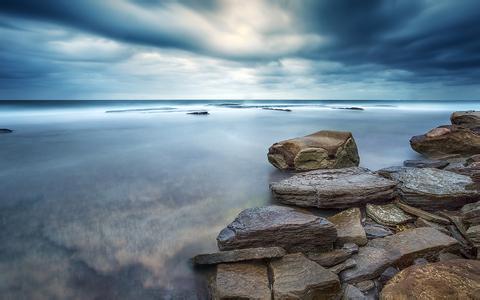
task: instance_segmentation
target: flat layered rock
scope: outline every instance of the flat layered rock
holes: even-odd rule
[[[362,246],[367,243],[367,239],[366,234],[361,222],[362,217],[361,212],[359,208],[350,208],[332,216],[327,219],[334,224],[337,230],[337,239],[335,243],[338,245],[342,245],[346,243],[353,243]]]
[[[217,253],[202,254],[195,256],[193,259],[194,264],[201,265],[219,264],[220,263],[234,262],[252,260],[257,260],[273,258],[278,258],[283,256],[287,253],[283,248],[277,247],[269,247],[267,248],[251,248],[235,250],[216,252]]]
[[[364,168],[356,167],[333,170],[318,170],[297,174],[287,179],[271,184],[270,187],[275,198],[279,201],[283,203],[305,207],[332,208],[348,208],[352,206],[358,206],[373,202],[385,201],[394,197],[395,193],[396,182],[385,178]]]
[[[466,232],[466,237],[476,248],[480,247],[480,225],[476,225],[468,228],[468,229]]]
[[[380,299],[386,300],[409,299],[478,299],[480,286],[480,261],[460,259],[434,263],[423,265],[416,265],[403,270],[390,280],[381,293]]]
[[[472,128],[479,127],[480,125],[480,111],[477,111],[471,110],[469,111],[461,111],[453,112],[451,115],[450,119],[452,124],[457,125],[468,128]]]
[[[471,225],[476,225],[480,224],[480,201],[477,202],[464,205],[461,209],[461,214],[464,222]]]
[[[269,282],[267,268],[265,265],[248,263],[233,263],[231,264],[221,264],[217,265],[216,276],[212,288],[213,299],[246,299],[271,300],[271,292],[269,286]]]
[[[273,290],[274,299],[337,299],[341,293],[341,286],[337,275],[314,262],[308,259],[301,253],[289,254],[280,259],[271,262],[270,267],[272,272]]]
[[[350,258],[343,262],[332,267],[328,268],[328,270],[336,274],[338,274],[343,271],[345,270],[356,266],[356,262],[354,259]]]
[[[413,207],[401,202],[396,202],[395,204],[401,209],[406,212],[412,215],[414,215],[425,220],[442,224],[447,225],[451,223],[452,222],[448,219],[429,212]]]
[[[430,157],[441,157],[454,154],[465,155],[472,155],[480,153],[480,136],[478,128],[472,128],[470,129],[455,125],[447,125],[435,128],[425,134],[412,137],[410,140],[411,147],[417,152]]]
[[[337,237],[337,232],[334,225],[331,222],[324,218],[316,216],[306,211],[289,207],[272,205],[263,207],[250,208],[241,212],[234,221],[221,231],[217,238],[218,246],[220,250],[229,250],[245,248],[268,247],[281,247],[290,252],[312,252],[323,251],[332,249],[333,244]]]
[[[423,160],[405,160],[403,164],[405,167],[426,168],[435,168],[442,169],[449,165],[449,161],[439,160],[421,159]]]
[[[282,141],[274,144],[269,148],[268,159],[270,163],[279,169],[284,170],[290,170],[305,171],[319,169],[344,168],[347,167],[358,166],[359,162],[358,150],[351,132],[327,131],[320,131],[313,134],[302,137]]]
[[[371,222],[366,222],[365,226],[364,224],[364,229],[366,233],[367,239],[371,239],[382,238],[393,234],[393,233],[389,228],[382,225]]]
[[[336,249],[328,252],[324,252],[308,253],[306,254],[309,259],[314,261],[324,267],[331,267],[340,263],[341,263],[351,257],[353,254],[358,253],[359,247],[355,244],[347,243],[340,249]]]
[[[414,218],[403,211],[394,204],[378,205],[367,204],[366,208],[366,212],[368,216],[376,222],[383,225],[390,226],[395,226],[400,224],[404,224],[410,222],[414,220]]]
[[[368,298],[358,289],[358,288],[353,285],[349,284],[346,284],[343,288],[343,295],[341,299],[344,300],[363,300]]]
[[[445,227],[437,223],[426,220],[422,218],[418,218],[414,223],[416,227],[431,227],[438,230],[443,233],[450,235],[450,234],[449,230]]]
[[[400,168],[393,172],[389,173],[390,177],[400,182],[398,189],[402,201],[409,205],[423,209],[428,211],[444,209],[457,209],[468,203],[480,200],[480,192],[470,177],[443,170],[431,168]]]
[[[441,250],[453,248],[459,244],[457,240],[442,233],[435,229],[424,227],[401,232],[394,235],[379,239],[371,240],[366,247],[360,248],[359,253],[352,257],[357,263],[356,267],[343,271],[341,274],[342,281],[353,283],[378,277],[387,267],[394,265],[403,268],[412,264],[415,258],[420,257],[434,258]]]

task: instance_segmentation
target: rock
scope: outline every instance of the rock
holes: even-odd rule
[[[468,128],[474,128],[480,126],[480,112],[478,111],[471,110],[469,111],[461,111],[453,112],[451,115],[450,119],[452,124],[457,125]]]
[[[412,206],[421,208],[429,211],[443,209],[456,209],[468,203],[480,200],[480,191],[476,189],[472,179],[466,176],[443,170],[431,168],[402,168],[397,171],[389,173],[390,177],[400,182],[398,189],[400,195],[403,202]]]
[[[452,154],[471,155],[480,153],[480,136],[477,128],[470,129],[454,125],[446,125],[433,129],[426,134],[412,137],[410,140],[411,147],[416,151],[430,157],[439,157]]]
[[[393,278],[382,290],[380,299],[386,300],[407,299],[476,299],[474,293],[480,289],[480,261],[459,259],[423,265],[418,265],[412,266],[402,271]]]
[[[413,263],[415,265],[424,265],[428,263],[428,260],[424,259],[426,258],[420,257],[418,258],[416,258]]]
[[[241,212],[234,221],[221,231],[217,238],[218,246],[220,250],[228,250],[244,248],[267,247],[281,247],[290,252],[311,252],[331,250],[337,237],[335,226],[330,222],[324,218],[316,216],[306,211],[288,207],[272,205],[263,207],[250,208]]]
[[[444,217],[449,219],[455,226],[463,236],[466,236],[466,228],[462,216],[459,212],[455,211],[442,211],[438,212],[438,214]]]
[[[193,112],[189,112],[186,114],[193,115],[209,115],[209,112],[207,111],[195,111]]]
[[[448,252],[443,252],[439,254],[438,259],[440,261],[446,261],[454,259],[461,259],[461,257],[455,254]]]
[[[345,284],[343,290],[343,295],[342,300],[362,300],[366,299],[366,298],[362,292],[356,287],[350,284]]]
[[[425,220],[446,225],[451,224],[451,221],[445,218],[432,213],[427,212],[422,210],[418,208],[413,207],[401,202],[396,202],[395,204],[401,209],[406,212],[412,215],[416,216]]]
[[[405,167],[426,168],[435,168],[442,169],[446,167],[449,163],[449,162],[441,160],[435,160],[424,159],[420,160],[405,160],[403,164]]]
[[[356,266],[356,263],[354,259],[348,258],[350,259],[345,260],[345,261],[330,268],[328,270],[336,274],[338,274],[342,271],[352,267]]]
[[[470,177],[473,181],[478,182],[480,181],[480,162],[472,160],[471,159],[471,158],[476,156],[473,156],[465,160],[464,158],[452,160],[452,162],[445,169],[445,170]]]
[[[272,272],[273,290],[273,295],[274,299],[337,299],[341,292],[341,288],[338,276],[314,262],[308,259],[301,253],[289,254],[280,259],[271,262],[270,267]]]
[[[466,236],[469,241],[477,248],[480,247],[480,225],[476,225],[468,228],[468,229],[466,232]]]
[[[411,264],[415,258],[419,257],[434,258],[441,250],[453,248],[459,244],[456,240],[432,228],[425,227],[404,231],[388,237],[371,240],[367,246],[360,248],[359,252],[352,257],[357,262],[357,266],[353,268],[345,270],[340,274],[343,282],[354,283],[369,279],[373,279],[377,277],[388,267],[394,265],[398,267],[403,268]]]
[[[355,284],[355,285],[361,292],[365,293],[369,291],[374,288],[375,288],[375,284],[374,284],[373,280],[367,280]]]
[[[262,107],[263,110],[270,110],[277,111],[290,112],[293,110],[289,109],[275,108],[269,107]]]
[[[219,264],[220,263],[234,262],[252,260],[258,260],[270,258],[278,258],[283,256],[287,253],[283,248],[277,247],[270,247],[266,248],[253,248],[225,251],[207,254],[201,254],[194,257],[193,260],[194,264],[201,265]]]
[[[403,211],[394,204],[378,205],[367,204],[366,208],[366,212],[368,216],[378,223],[383,225],[390,226],[394,226],[410,222],[414,220],[414,218]]]
[[[351,110],[357,110],[362,111],[365,109],[361,107],[333,107],[333,109]]]
[[[5,128],[0,128],[0,134],[5,133],[12,133],[13,131],[13,130]]]
[[[467,204],[462,207],[461,210],[462,217],[464,222],[471,225],[476,225],[480,224],[480,201],[479,200],[478,202]]]
[[[384,201],[391,199],[395,196],[395,188],[397,183],[382,177],[364,168],[354,167],[334,170],[317,170],[298,174],[284,180],[271,184],[270,187],[275,198],[282,203],[306,207],[331,208],[348,208],[352,206],[359,206],[371,202]]]
[[[381,284],[384,285],[399,272],[398,268],[393,267],[389,267],[385,269],[379,277],[379,279],[378,279]]]
[[[362,216],[359,208],[350,208],[332,216],[327,219],[334,224],[337,230],[337,240],[334,242],[338,245],[342,245],[346,243],[353,243],[362,246],[366,244],[367,240],[365,231],[361,223]]]
[[[327,252],[312,252],[306,254],[309,259],[319,264],[324,267],[331,267],[340,263],[346,260],[354,254],[358,253],[359,247],[355,244],[348,243],[344,244],[343,248]]]
[[[459,243],[463,251],[462,254],[469,258],[473,258],[473,252],[474,252],[471,244],[460,232],[455,225],[448,225],[447,227],[452,237],[456,239]]]
[[[366,233],[367,239],[384,238],[382,237],[388,236],[393,234],[393,232],[388,228],[382,225],[381,225],[374,223],[366,223],[364,227],[364,229]]]
[[[358,150],[354,138],[350,132],[328,131],[320,131],[313,134],[276,143],[269,148],[268,159],[270,163],[279,169],[284,170],[288,170],[305,171],[317,169],[346,168],[347,167],[358,166],[359,162]]]
[[[441,225],[433,222],[428,221],[422,218],[418,218],[415,222],[415,226],[418,227],[431,227],[436,229],[445,234],[450,235],[450,233],[448,229]]]
[[[231,264],[221,264],[217,265],[216,277],[212,289],[213,299],[260,299],[264,300],[271,299],[271,292],[269,286],[269,281],[266,265],[247,263],[233,263]]]

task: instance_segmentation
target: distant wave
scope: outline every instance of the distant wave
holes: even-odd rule
[[[104,112],[107,113],[114,113],[133,112],[145,112],[164,111],[169,111],[174,110],[177,108],[169,107],[164,107],[162,108],[139,108],[131,109],[113,110],[108,110]]]

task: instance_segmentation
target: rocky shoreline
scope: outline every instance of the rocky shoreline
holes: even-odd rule
[[[268,160],[276,167],[282,170],[302,171],[286,179],[270,184],[271,193],[279,205],[249,208],[241,212],[217,237],[219,252],[199,255],[192,260],[199,267],[208,268],[211,299],[476,299],[480,297],[480,111],[453,112],[451,119],[452,125],[444,125],[411,139],[410,144],[414,150],[426,156],[425,160],[405,161],[404,166],[389,167],[374,172],[358,166],[360,159],[352,134],[347,132],[322,131],[306,136],[276,143],[269,149]],[[317,208],[327,209],[334,208],[343,210],[329,217],[322,217],[315,214]]]

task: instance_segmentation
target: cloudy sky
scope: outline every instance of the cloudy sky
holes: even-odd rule
[[[184,1],[163,0],[0,0],[0,99],[480,99],[480,2],[476,0],[305,0],[230,0]]]

